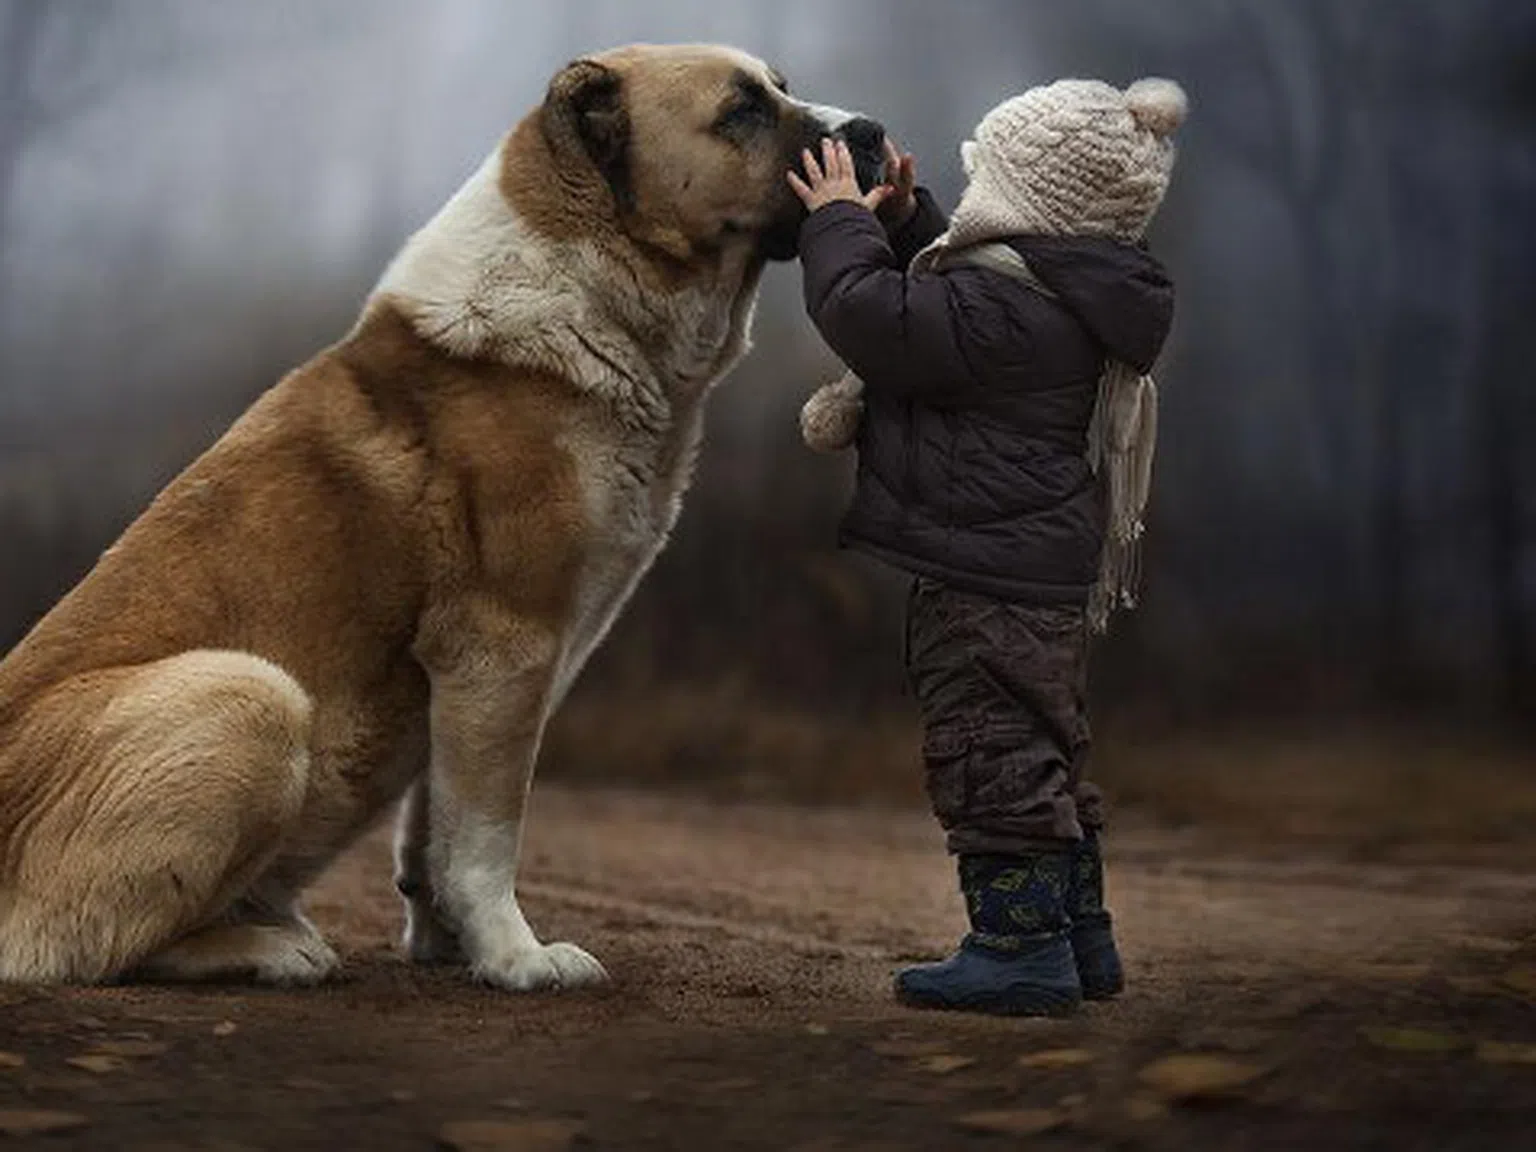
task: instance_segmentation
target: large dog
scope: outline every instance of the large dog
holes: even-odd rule
[[[349,336],[279,382],[156,500],[0,666],[0,979],[18,981],[229,978],[302,983],[322,979],[339,960],[297,907],[299,893],[378,813],[403,796],[396,854],[409,954],[419,961],[465,960],[479,978],[515,991],[602,981],[602,965],[572,943],[540,945],[513,891],[526,800],[544,724],[666,540],[694,465],[706,393],[743,353],[763,263],[793,257],[802,210],[784,179],[804,148],[835,132],[850,140],[867,183],[879,165],[880,126],[796,101],[765,63],[721,46],[633,46],[572,63],[552,80],[545,99],[391,263]]]

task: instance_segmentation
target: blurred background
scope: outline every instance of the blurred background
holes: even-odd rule
[[[1144,605],[1101,646],[1094,678],[1102,776],[1127,806],[1247,832],[1339,833],[1363,848],[1519,841],[1536,817],[1536,397],[1528,343],[1536,276],[1536,6],[1491,0],[1084,0],[1068,5],[1039,0],[289,0],[212,4],[199,0],[0,0],[0,650],[17,641],[155,493],[279,375],[343,333],[393,250],[438,207],[572,56],[631,40],[730,41],[774,62],[803,96],[875,113],[918,158],[920,177],[950,206],[962,186],[957,146],[990,105],[1058,75],[1177,77],[1193,100],[1174,185],[1150,240],[1180,284],[1177,326],[1159,373],[1165,399]],[[836,369],[801,312],[797,268],[768,274],[751,357],[717,393],[700,473],[675,539],[550,734],[548,776],[803,799],[920,798],[914,718],[899,664],[903,580],[832,546],[851,461],[813,457],[798,444],[797,406]]]

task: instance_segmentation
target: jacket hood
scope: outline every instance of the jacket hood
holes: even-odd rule
[[[1007,242],[1028,264],[1031,270],[1082,322],[1110,355],[1143,373],[1151,370],[1166,340],[1172,321],[1174,301],[1173,283],[1161,263],[1143,248],[1100,237],[1068,237],[1030,235],[1010,237]]]

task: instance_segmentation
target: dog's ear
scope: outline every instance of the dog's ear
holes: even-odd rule
[[[578,59],[561,70],[550,83],[542,110],[543,130],[555,155],[576,163],[589,162],[603,178],[621,212],[633,208],[633,194],[629,176],[630,125],[622,79],[616,71],[594,60]]]

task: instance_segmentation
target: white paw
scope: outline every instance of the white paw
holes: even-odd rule
[[[549,990],[571,990],[605,983],[609,979],[606,971],[598,960],[576,945],[563,941],[518,952],[502,961],[476,963],[473,970],[476,978],[504,990],[522,992]]]
[[[283,930],[272,930],[263,936],[261,946],[252,957],[255,977],[258,982],[291,985],[312,985],[323,981],[340,966],[340,958],[333,948],[317,934]]]

